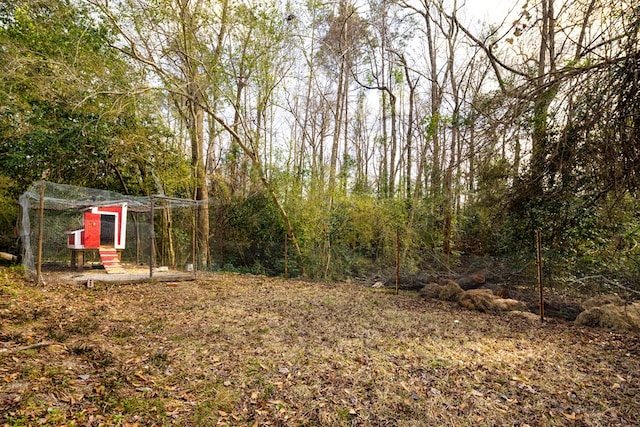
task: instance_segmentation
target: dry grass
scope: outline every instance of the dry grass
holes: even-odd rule
[[[576,320],[577,324],[621,331],[629,330],[630,331],[640,331],[640,303],[635,303],[627,305],[617,305],[613,303],[603,305],[590,308],[581,313]]]
[[[369,426],[640,425],[638,401],[640,390],[639,337],[571,326],[561,321],[533,327],[527,319],[466,311],[452,303],[420,299],[417,293],[392,294],[386,291],[344,284],[326,284],[236,275],[210,275],[195,282],[98,286],[93,289],[61,283],[39,288],[23,284],[5,269],[0,271],[0,426],[41,425],[325,426]]]

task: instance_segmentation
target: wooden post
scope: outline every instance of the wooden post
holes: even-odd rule
[[[23,245],[24,243],[21,237],[23,234],[22,228],[23,224],[23,216],[25,213],[23,205],[18,203],[19,211],[16,226],[16,232],[18,237],[19,237],[17,241],[18,245],[18,254],[21,264],[23,264],[23,254],[24,256]],[[26,213],[28,214],[28,210]]]
[[[154,203],[153,198],[154,197],[150,196],[150,219],[149,223],[150,229],[149,234],[150,232],[150,240],[149,263],[149,278],[153,277],[153,273],[155,253],[155,241],[154,218]]]
[[[395,277],[396,291],[396,295],[400,294],[399,293],[399,280],[400,258],[400,232],[399,228],[397,229],[396,230],[396,240],[395,263]]]
[[[540,318],[541,322],[544,322],[544,299],[543,290],[542,267],[541,242],[541,233],[539,229],[536,232],[536,247],[537,269],[538,278],[539,296],[539,310]]]
[[[288,278],[288,235],[286,231],[285,230],[284,237],[284,274],[285,278]]]
[[[166,207],[163,202],[160,207],[162,215],[161,216],[161,245],[159,249],[160,251],[160,265],[163,266],[167,265],[166,258],[165,260],[167,250],[166,245],[166,238],[165,234],[168,225],[165,220],[165,211]]]
[[[82,269],[84,265],[84,250],[80,249],[71,249],[71,268],[75,270],[80,269]]]
[[[192,231],[192,265],[193,275],[194,279],[197,279],[198,264],[196,259],[197,253],[197,235],[198,213],[199,207],[196,201],[196,203],[194,206],[193,218]]]
[[[138,212],[134,212],[132,216],[135,225],[136,245],[136,266],[140,265],[140,257],[141,259],[140,252],[141,241],[140,236],[140,227],[139,223]]]
[[[40,191],[39,213],[38,236],[38,244],[36,266],[36,283],[39,284],[43,283],[42,276],[42,261],[43,239],[44,226],[43,225],[44,216],[45,194],[45,189],[46,185],[44,181],[43,183],[42,181]]]

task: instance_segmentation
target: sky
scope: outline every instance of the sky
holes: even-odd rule
[[[479,24],[483,22],[488,22],[493,24],[502,22],[511,9],[518,8],[523,2],[519,0],[458,0],[460,5],[464,1],[464,7],[468,22],[476,24]]]

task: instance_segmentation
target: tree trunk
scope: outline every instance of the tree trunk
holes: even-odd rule
[[[441,149],[438,130],[440,116],[439,112],[440,104],[440,90],[438,82],[437,67],[437,56],[431,20],[430,5],[426,0],[424,3],[425,11],[424,18],[429,54],[430,73],[431,85],[430,97],[431,109],[431,118],[429,127],[433,153],[432,160],[432,165],[430,177],[430,186],[432,194],[439,192],[441,185],[441,165],[440,161],[441,153]]]
[[[339,72],[337,93],[336,98],[336,103],[334,107],[334,131],[332,141],[328,188],[330,204],[332,199],[335,188],[337,165],[339,143],[341,132],[342,121],[343,99],[345,65],[344,61],[342,61]]]
[[[204,110],[194,102],[191,102],[188,110],[189,118],[192,159],[192,164],[194,180],[195,199],[201,203],[198,204],[197,239],[197,247],[198,261],[201,266],[208,266],[209,254],[209,232],[210,228],[209,219],[209,204],[208,189],[204,161]],[[197,87],[191,94],[192,98],[196,100],[200,98],[198,94],[199,90]]]
[[[406,185],[406,194],[405,196],[407,201],[411,201],[412,181],[411,182],[412,175],[413,135],[414,110],[415,98],[415,94],[418,81],[412,82],[407,63],[404,57],[402,57],[406,80],[409,87],[409,107],[407,123],[406,140],[406,171],[405,175]]]
[[[397,140],[397,125],[396,102],[396,96],[388,90],[390,101],[391,129],[391,142],[389,166],[389,170],[388,193],[389,197],[394,197],[395,191],[396,169]]]
[[[546,171],[548,144],[548,120],[549,108],[555,97],[558,89],[557,83],[547,85],[547,76],[555,71],[554,44],[554,34],[555,28],[553,5],[553,0],[542,0],[542,27],[541,42],[539,52],[537,76],[537,85],[539,92],[535,95],[533,111],[532,148],[530,186],[531,194],[540,192],[543,188],[542,184]]]

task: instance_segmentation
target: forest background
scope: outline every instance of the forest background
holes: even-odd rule
[[[378,274],[395,266],[397,256],[403,271],[446,271],[469,265],[471,259],[489,259],[535,278],[535,230],[541,230],[547,279],[576,288],[617,284],[640,290],[640,205],[637,199],[640,176],[640,45],[640,5],[632,0],[536,0],[516,2],[502,22],[490,24],[471,15],[465,2],[434,0],[289,1],[271,0],[8,0],[0,6],[0,250],[16,253],[17,198],[33,182],[41,179],[138,195],[162,194],[199,200],[197,251],[201,268],[245,271],[336,279]]]

